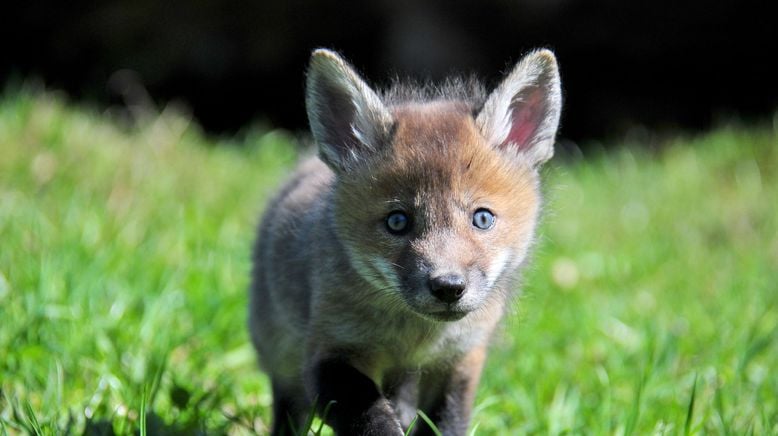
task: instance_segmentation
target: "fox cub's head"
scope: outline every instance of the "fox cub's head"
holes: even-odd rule
[[[410,310],[426,318],[454,321],[484,306],[491,299],[504,297],[504,284],[525,257],[532,241],[540,203],[537,168],[553,155],[553,145],[561,108],[560,80],[554,55],[545,49],[527,54],[488,97],[470,96],[462,90],[405,92],[407,99],[397,98],[402,92],[389,92],[382,97],[372,90],[342,58],[327,49],[313,52],[308,74],[306,104],[312,132],[318,144],[320,158],[335,172],[334,199],[334,222],[340,243],[345,247],[354,269],[372,285],[366,298],[379,298],[389,302],[391,307]]]

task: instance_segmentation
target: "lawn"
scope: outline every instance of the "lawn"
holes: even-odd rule
[[[71,104],[57,93],[17,90],[0,97],[0,433],[85,434],[265,434],[271,405],[268,380],[258,370],[246,330],[246,293],[253,228],[265,201],[293,165],[298,153],[288,133],[251,129],[231,138],[211,138],[175,110],[146,115],[130,126],[103,114]],[[476,402],[474,434],[571,433],[602,434],[778,434],[778,117],[769,122],[744,126],[732,122],[708,133],[651,141],[586,147],[585,159],[556,159],[543,171],[547,204],[536,255],[524,275],[523,295],[494,342]]]

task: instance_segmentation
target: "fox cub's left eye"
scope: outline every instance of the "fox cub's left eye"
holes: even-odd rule
[[[406,233],[410,228],[410,219],[408,215],[403,212],[399,211],[394,211],[389,214],[386,219],[386,226],[388,231],[393,234],[397,235],[401,235]]]
[[[475,211],[472,222],[474,226],[480,229],[485,230],[492,228],[495,222],[495,217],[493,213],[487,209],[481,208]]]

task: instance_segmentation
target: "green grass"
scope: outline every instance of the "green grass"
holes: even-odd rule
[[[258,371],[245,328],[249,250],[256,221],[265,201],[292,165],[297,155],[287,135],[249,131],[239,138],[209,139],[184,118],[165,111],[131,128],[122,128],[105,116],[69,105],[57,94],[20,91],[0,99],[0,434],[123,433],[158,434],[266,433],[271,401],[268,380]],[[535,259],[525,275],[525,293],[494,343],[476,401],[475,434],[562,433],[623,434],[774,434],[778,432],[778,217],[778,127],[774,124],[746,127],[728,126],[705,135],[677,138],[651,150],[627,144],[574,163],[555,162],[544,172],[548,202]]]

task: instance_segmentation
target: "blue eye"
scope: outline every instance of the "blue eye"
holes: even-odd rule
[[[487,230],[493,227],[495,222],[495,217],[493,213],[487,209],[483,208],[479,208],[474,213],[472,222],[474,226],[482,230]]]
[[[389,214],[386,219],[386,226],[388,231],[393,234],[397,235],[401,235],[407,232],[410,228],[410,219],[406,213],[399,211],[394,211]]]

